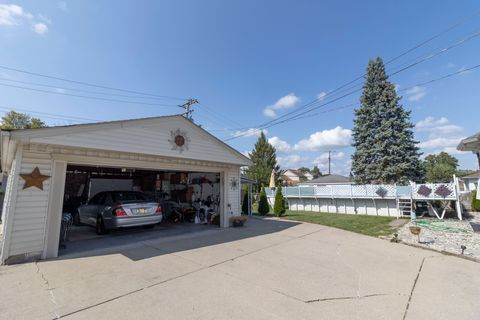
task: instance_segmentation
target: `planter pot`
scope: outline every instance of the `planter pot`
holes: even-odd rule
[[[232,222],[232,226],[235,227],[243,227],[244,223],[243,221],[235,220]]]

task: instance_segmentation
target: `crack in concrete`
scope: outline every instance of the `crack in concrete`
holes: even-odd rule
[[[234,261],[239,258],[245,257],[245,256],[259,252],[263,250],[271,248],[288,242],[294,240],[299,239],[318,232],[326,230],[325,229],[321,229],[316,231],[301,235],[302,236],[294,237],[290,238],[275,244],[270,245],[238,256],[233,258],[229,259],[207,266],[186,273],[181,275],[166,279],[138,289],[133,290],[124,294],[117,296],[111,298],[89,306],[58,316],[53,319],[58,319],[70,316],[77,313],[99,306],[136,293],[165,283],[171,281],[184,277],[188,276],[197,272],[203,271],[228,262]],[[157,250],[162,250],[157,248]]]
[[[424,257],[421,262],[418,272],[413,284],[409,297],[405,310],[404,314],[403,319],[404,320],[406,319],[409,308],[413,295],[415,288],[422,270],[425,260],[428,257]]]
[[[329,301],[342,300],[355,300],[372,297],[383,296],[387,296],[392,294],[382,294],[378,293],[380,294],[371,294],[360,296],[359,295],[355,296],[332,297],[316,299],[304,301],[306,303],[312,303]]]
[[[55,309],[58,307],[55,296],[53,292],[53,290],[56,288],[51,288],[49,281],[45,276],[43,272],[42,273],[38,264],[38,261],[35,261],[34,265],[35,264],[37,271],[36,273],[39,274],[43,281],[47,291],[49,292],[49,298],[52,303],[54,306],[54,310],[52,311],[55,317],[54,319],[58,319],[61,317],[60,316],[56,311]]]

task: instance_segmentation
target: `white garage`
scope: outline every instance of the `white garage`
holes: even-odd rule
[[[209,192],[208,199],[216,198],[220,227],[228,227],[231,215],[240,215],[240,167],[250,165],[249,159],[182,116],[166,116],[160,117],[36,129],[1,131],[1,168],[6,182],[3,209],[3,229],[1,243],[1,263],[14,263],[36,259],[52,258],[58,255],[61,222],[66,204],[72,196],[84,194],[90,184],[93,193],[92,180],[107,176],[122,180],[122,188],[130,185],[143,191],[165,195],[165,190],[185,201],[200,200],[206,192],[200,185],[204,183]],[[81,174],[90,178],[89,183],[80,183],[76,187],[72,180],[81,180]],[[96,190],[117,180],[108,179],[95,186]],[[127,174],[138,179],[130,183],[121,177]],[[179,188],[181,182],[185,187]]]

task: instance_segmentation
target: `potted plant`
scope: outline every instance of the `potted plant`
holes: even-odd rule
[[[229,220],[231,225],[234,227],[242,227],[247,220],[247,217],[245,216],[231,216]]]

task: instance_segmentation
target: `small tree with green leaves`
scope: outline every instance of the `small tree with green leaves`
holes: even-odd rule
[[[268,214],[270,210],[270,207],[267,198],[266,193],[264,188],[262,187],[260,194],[259,202],[258,207],[258,213],[263,216]]]
[[[278,217],[282,216],[285,212],[285,210],[284,197],[283,197],[281,184],[280,183],[276,190],[274,206],[273,211],[274,209],[274,214]]]
[[[249,203],[248,199],[249,199],[248,195],[248,191],[245,191],[244,194],[242,205],[242,214],[248,215],[249,211]]]
[[[8,112],[1,118],[0,123],[0,129],[29,129],[46,127],[46,125],[41,119],[33,117],[25,113],[16,112],[12,110]]]

